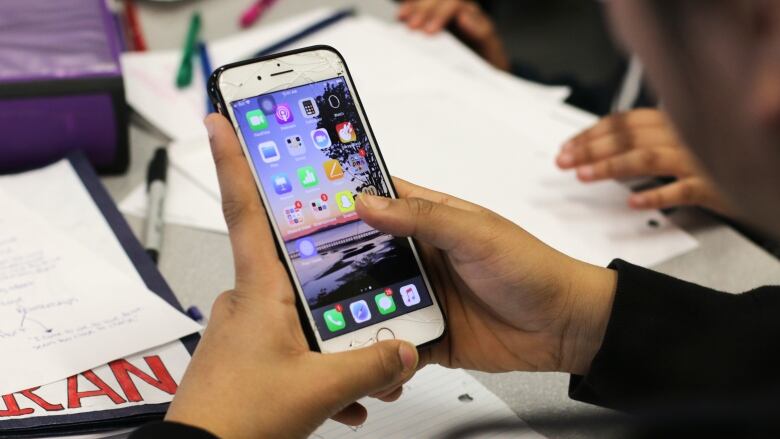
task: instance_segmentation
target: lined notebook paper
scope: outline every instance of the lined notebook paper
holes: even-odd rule
[[[359,401],[368,409],[368,421],[361,427],[354,429],[332,421],[327,421],[310,438],[317,439],[346,438],[352,439],[367,438],[435,438],[457,426],[485,420],[516,420],[517,416],[504,402],[470,375],[462,370],[444,368],[440,366],[428,366],[417,373],[415,377],[404,386],[404,393],[398,401],[390,403],[368,398]],[[525,431],[478,436],[482,438],[502,438],[541,439],[545,437],[532,431]]]

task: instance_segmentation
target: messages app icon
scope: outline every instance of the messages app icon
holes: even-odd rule
[[[378,294],[374,297],[374,299],[380,314],[385,315],[392,313],[396,311],[396,306],[392,295],[392,291],[389,290]]]
[[[260,131],[264,130],[268,128],[268,122],[266,117],[261,110],[253,110],[246,113],[246,118],[250,128],[253,131]]]

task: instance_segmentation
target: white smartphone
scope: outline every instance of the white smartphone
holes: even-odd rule
[[[380,232],[361,221],[355,211],[356,199],[361,192],[396,198],[394,188],[343,57],[332,47],[316,46],[227,65],[216,70],[209,81],[209,93],[215,108],[232,122],[251,168],[277,242],[280,257],[285,264],[299,299],[299,312],[312,348],[325,352],[336,352],[365,346],[378,340],[397,338],[422,346],[438,341],[445,334],[445,319],[425,271],[417,248],[412,239],[396,237]]]

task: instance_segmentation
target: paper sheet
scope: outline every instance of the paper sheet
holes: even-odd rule
[[[170,163],[167,183],[168,187],[164,215],[165,222],[223,233],[227,233],[227,228],[222,214],[219,187],[216,172],[207,140],[198,140],[174,142],[167,147]],[[122,212],[144,218],[147,210],[147,197],[145,185],[138,185],[125,199],[120,202],[119,207]]]
[[[50,166],[21,174],[0,176],[0,187],[26,207],[44,216],[48,224],[77,241],[122,272],[141,289],[145,288],[143,281],[108,224],[68,161],[61,161]],[[0,405],[0,430],[4,429],[3,422],[21,418],[83,413],[124,408],[139,405],[170,402],[173,396],[163,378],[168,375],[178,384],[190,360],[190,354],[178,340],[125,358],[127,362],[159,382],[158,386],[150,384],[141,377],[129,374],[139,394],[127,395],[109,366],[105,365],[90,370],[111,389],[122,395],[124,401],[114,401],[103,394],[80,398],[70,398],[71,393],[96,389],[94,383],[88,382],[82,372],[77,377],[79,385],[72,389],[68,389],[66,380],[51,383],[34,391],[46,404],[39,404],[20,393],[13,395],[18,411],[10,411],[4,400]],[[70,401],[79,401],[80,407],[73,406]],[[95,437],[113,436],[109,433],[97,435]],[[153,371],[149,365],[150,361],[156,366]]]
[[[375,91],[402,88],[409,90],[449,87],[464,81],[476,87],[497,88],[510,93],[530,109],[539,105],[550,105],[562,101],[569,92],[564,88],[534,84],[497,71],[481,61],[467,62],[468,57],[477,58],[450,36],[444,35],[429,37],[409,35],[400,24],[390,25],[369,17],[350,18],[291,45],[289,49],[325,43],[336,48],[344,55],[351,70],[358,73],[354,78],[364,99],[369,99]],[[192,86],[182,89],[175,88],[174,80],[180,60],[179,50],[153,52],[133,52],[123,54],[121,60],[128,103],[140,114],[174,140],[185,140],[205,136],[202,120],[205,115],[206,95],[203,77],[194,74]],[[258,50],[296,31],[333,13],[333,9],[319,9],[278,23],[254,28],[208,44],[213,66],[218,66],[250,57]],[[420,74],[398,75],[394,67],[399,65],[414,66]],[[421,37],[425,38],[427,44],[421,44],[423,51],[416,49]],[[471,65],[470,70],[463,70],[463,65]]]
[[[56,381],[115,359],[175,340],[199,330],[200,326],[145,289],[141,289],[124,274],[77,242],[48,225],[46,220],[0,190],[0,269],[0,352],[11,353],[0,365],[0,395]]]
[[[297,43],[296,47],[322,43],[335,46],[347,60],[389,169],[399,177],[479,203],[500,213],[563,252],[594,264],[605,265],[618,256],[642,265],[652,265],[692,249],[698,244],[688,235],[669,223],[658,211],[638,212],[626,207],[627,189],[613,182],[585,185],[577,182],[572,173],[563,173],[554,166],[554,155],[566,139],[595,121],[594,117],[559,103],[566,91],[531,85],[498,73],[448,35],[431,39],[406,31],[402,26],[383,23],[361,16],[341,23]],[[204,196],[219,194],[204,135],[176,143],[166,218],[171,222],[225,232],[217,203]],[[244,56],[242,50],[257,39],[253,33],[244,33],[213,43],[210,48],[224,60]],[[140,186],[120,205],[124,212],[142,216],[145,211],[145,192]],[[393,59],[393,65],[414,65],[416,74],[398,75],[386,62]],[[137,63],[158,63],[152,57],[134,58]],[[169,69],[174,69],[175,60],[169,60]]]
[[[439,437],[454,427],[488,419],[499,421],[516,420],[517,416],[504,402],[470,375],[462,370],[447,369],[440,366],[427,366],[417,373],[415,377],[404,386],[404,393],[398,401],[391,403],[385,403],[368,397],[360,401],[368,409],[368,420],[363,426],[353,429],[329,420],[310,437],[318,439],[343,438],[400,438],[426,438]],[[545,437],[531,430],[522,432],[502,433],[479,437],[532,439],[540,439]]]
[[[411,106],[404,104],[409,96],[397,94],[383,98],[384,105],[377,105],[367,110],[388,167],[394,175],[483,205],[503,215],[547,243],[569,255],[594,264],[607,265],[612,259],[620,257],[641,265],[650,266],[695,248],[698,244],[692,237],[675,226],[658,211],[634,211],[625,204],[630,190],[614,182],[585,185],[576,180],[573,174],[560,171],[554,164],[554,155],[564,140],[595,120],[594,116],[566,107],[555,107],[540,113],[528,124],[510,119],[511,108],[484,109],[483,116],[491,123],[483,125],[484,129],[469,128],[453,129],[451,121],[459,119],[461,110],[467,104],[462,97],[451,95],[418,95],[418,105]],[[209,147],[205,140],[174,143],[171,148],[172,169],[179,175],[170,185],[166,217],[170,222],[186,225],[204,224],[207,230],[226,232],[218,200],[219,189]],[[140,187],[119,206],[126,212],[144,216],[146,203],[145,191]],[[425,128],[413,127],[408,132],[396,123],[399,112],[408,120],[426,120]]]

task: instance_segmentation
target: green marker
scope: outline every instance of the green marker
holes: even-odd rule
[[[184,44],[181,64],[177,74],[176,83],[177,87],[183,88],[191,84],[193,76],[193,59],[201,23],[201,18],[199,13],[195,12],[192,16]]]

